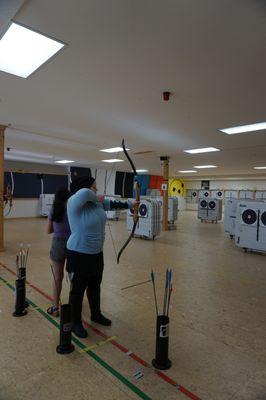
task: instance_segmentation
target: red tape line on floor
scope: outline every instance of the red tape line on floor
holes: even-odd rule
[[[114,344],[113,345],[124,353],[128,353],[129,357],[130,357],[140,364],[148,368],[152,368],[157,376],[159,377],[169,384],[175,387],[182,393],[192,400],[202,400],[198,396],[194,394],[183,386],[179,384],[171,378],[165,374],[155,369],[148,363],[132,352],[131,352],[126,348],[115,340],[111,340],[110,343]],[[106,339],[108,339],[107,335],[98,329],[87,322],[83,320],[84,325],[90,328],[94,332],[98,335]],[[36,286],[32,284],[26,280],[27,285],[31,287],[46,298],[53,302],[53,298],[44,292]],[[17,277],[17,274],[11,269],[2,263],[0,261],[0,265],[8,271],[13,275]]]

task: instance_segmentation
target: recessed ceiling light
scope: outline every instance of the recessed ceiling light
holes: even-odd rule
[[[60,42],[19,24],[12,22],[10,26],[0,41],[0,70],[21,77],[26,78],[30,75],[44,63],[66,45]]]
[[[181,173],[196,173],[199,171],[191,170],[181,170],[177,172]]]
[[[103,162],[111,163],[118,162],[122,162],[125,160],[117,159],[109,159],[105,160],[100,160]]]
[[[122,152],[123,152],[123,148],[121,147],[115,147],[113,148],[105,149],[101,149],[100,151],[109,153]],[[126,148],[127,151],[131,149],[127,148]]]
[[[208,148],[203,148],[187,150],[184,150],[184,152],[192,154],[202,153],[213,152],[220,151],[219,149],[212,147],[206,147]]]
[[[261,170],[266,169],[266,166],[261,166],[263,167],[254,167],[254,169],[256,169]]]
[[[266,128],[266,122],[261,122],[259,123],[252,124],[246,125],[238,126],[222,129],[220,129],[218,130],[227,134],[234,134],[250,132],[261,130],[265,130]]]
[[[139,173],[148,172],[148,170],[146,169],[137,169],[136,172]]]
[[[213,165],[203,165],[199,166],[195,166],[193,167],[199,169],[210,168],[217,168],[217,166]]]
[[[58,160],[56,161],[55,162],[55,163],[64,164],[72,163],[75,161],[71,160]]]

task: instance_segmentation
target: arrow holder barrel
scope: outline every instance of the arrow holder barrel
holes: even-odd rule
[[[170,368],[172,364],[168,357],[169,337],[169,317],[164,315],[157,316],[156,340],[156,352],[155,357],[152,361],[152,364],[156,369],[165,370]]]
[[[15,282],[15,311],[13,312],[13,316],[18,317],[23,316],[27,314],[27,312],[25,309],[26,304],[25,299],[26,294],[25,285],[25,279],[17,279]]]
[[[68,354],[74,351],[74,346],[71,342],[72,338],[71,327],[72,329],[71,316],[71,308],[70,304],[63,304],[60,308],[60,342],[58,346],[56,348],[57,353],[62,354]]]
[[[25,267],[21,267],[19,268],[18,269],[18,277],[20,280],[24,280],[25,284],[26,282],[26,269]],[[26,299],[25,301],[25,307],[26,309],[29,305],[28,301]]]
[[[24,267],[22,267],[18,269],[18,278],[21,279],[26,279],[26,268]]]

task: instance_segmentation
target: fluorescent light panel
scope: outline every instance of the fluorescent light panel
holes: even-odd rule
[[[100,160],[103,162],[111,163],[118,162],[122,162],[125,160],[117,159],[109,159],[105,160]]]
[[[187,150],[184,150],[184,152],[192,154],[205,153],[210,152],[214,152],[219,151],[221,150],[213,147],[206,147],[208,148],[203,148]]]
[[[43,64],[66,45],[37,32],[13,22],[12,23],[0,41],[0,70],[21,77],[26,78],[30,75]]]
[[[200,166],[194,166],[194,168],[201,169],[207,168],[205,169],[210,168],[217,168],[217,166],[213,165],[202,165]]]
[[[219,131],[231,135],[229,134],[234,134],[251,132],[255,131],[262,130],[266,129],[266,122],[261,122],[259,123],[251,124],[247,125],[237,126],[223,129],[219,129]]]
[[[113,148],[105,149],[101,149],[100,151],[109,153],[122,152],[123,152],[123,148],[121,147],[115,147]],[[127,148],[126,148],[127,151],[131,149]]]
[[[254,167],[254,169],[261,170],[266,169],[266,166],[263,166],[259,167]]]
[[[55,163],[64,164],[72,163],[75,161],[71,160],[58,160],[56,161],[55,162]]]
[[[146,169],[137,169],[136,172],[139,173],[148,172],[148,170]]]
[[[177,172],[181,173],[196,173],[199,171],[191,170],[181,170]]]

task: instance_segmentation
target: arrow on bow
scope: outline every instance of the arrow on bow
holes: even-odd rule
[[[134,235],[138,221],[139,217],[138,216],[138,212],[140,197],[140,187],[138,179],[138,174],[136,170],[135,166],[126,149],[124,139],[123,139],[122,143],[122,147],[124,152],[131,166],[134,173],[134,185],[135,191],[136,197],[135,195],[136,204],[134,205],[133,226],[132,230],[127,240],[122,247],[119,252],[117,256],[117,264],[119,264],[120,257]]]

